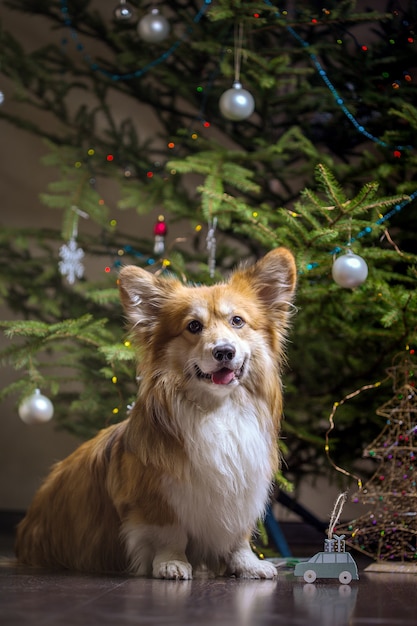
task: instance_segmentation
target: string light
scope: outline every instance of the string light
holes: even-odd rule
[[[308,51],[310,44],[302,38],[294,28],[286,25],[286,30],[294,37],[303,48],[307,50],[311,60],[319,75],[332,94],[335,102],[355,128],[359,132],[372,141],[392,150],[394,158],[401,158],[402,151],[414,149],[409,145],[391,146],[386,142],[368,132],[365,128],[354,116],[346,106],[343,99],[329,78],[327,73],[314,53]],[[115,80],[127,80],[141,76],[160,63],[165,62],[188,37],[192,32],[192,27],[166,51],[143,68],[130,73],[120,74],[111,73],[92,62],[90,57],[84,53],[84,46],[79,40],[77,32],[73,26],[69,12],[67,0],[61,0],[61,11],[65,25],[70,29],[72,38],[76,43],[77,49],[84,54],[84,59],[94,71],[98,71]],[[398,204],[391,210],[376,220],[375,225],[380,225],[391,218],[417,197],[417,190],[408,197],[410,198]],[[192,21],[197,24],[205,14],[212,0],[206,0]],[[374,230],[371,226],[367,226],[358,233],[356,237],[351,237],[349,244],[369,234]],[[279,19],[287,16],[287,11],[281,11],[275,10],[275,16]],[[333,256],[343,250],[339,245],[328,252]],[[315,269],[319,264],[314,261],[306,265],[307,270]],[[210,128],[210,123],[201,116],[202,125],[206,128]],[[404,72],[404,79],[410,83],[411,77],[408,72]],[[395,90],[401,86],[398,81],[393,81],[392,85]],[[145,174],[149,180],[154,176],[154,172],[149,171]],[[204,94],[208,89],[198,86],[197,91]],[[273,8],[272,0],[264,0],[265,4]],[[92,157],[96,152],[92,148],[86,153]],[[108,154],[106,158],[110,162],[114,160],[114,155]],[[194,132],[190,135],[193,140],[198,138],[198,134]],[[175,142],[169,142],[168,147],[172,150],[175,146]],[[330,11],[322,8],[323,15],[329,15]],[[311,23],[318,24],[319,22],[316,18],[312,18]],[[361,45],[362,50],[367,51],[367,45]],[[81,167],[82,163],[77,161],[75,167]],[[383,77],[387,79],[388,73],[383,71]],[[152,264],[155,260],[149,258],[148,263]],[[395,44],[395,39],[390,39],[390,44]],[[409,37],[408,42],[413,43],[413,38]],[[342,40],[338,39],[336,43],[341,44]],[[200,114],[205,109],[203,104]],[[254,14],[254,17],[259,17],[259,14]],[[170,174],[175,175],[175,169]],[[134,255],[142,256],[139,252]]]
[[[378,218],[373,225],[364,227],[355,237],[353,235],[344,245],[345,247],[359,239],[373,232],[373,226],[377,226],[381,225],[390,219],[399,212],[412,201],[417,198],[417,190],[409,196],[409,198],[396,205],[389,211],[385,214],[379,214]],[[142,260],[146,265],[153,265],[156,260],[152,257],[147,258],[141,253],[128,245],[121,248],[117,253],[119,257],[126,253]],[[319,263],[315,262],[309,262],[305,267],[308,272],[319,267]],[[340,246],[335,246],[328,254],[332,256],[339,254],[344,249]],[[146,172],[146,176],[150,181],[154,176],[154,172],[150,170]],[[395,149],[393,154],[394,158],[401,158],[401,152]],[[117,221],[113,218],[109,224],[114,229],[117,225]],[[80,161],[75,161],[74,167],[79,168],[84,164]],[[294,211],[289,211],[290,215],[295,218],[301,217]],[[105,159],[110,162],[115,158],[109,153]],[[116,269],[121,266],[120,261],[116,260],[113,265]],[[102,206],[106,203],[101,197],[97,203]],[[92,148],[87,152],[91,156],[96,153]],[[258,212],[254,211],[252,215],[255,220],[258,216]],[[104,271],[110,274],[111,268],[106,266]],[[170,171],[171,175],[176,175],[176,169]],[[91,178],[91,184],[95,184],[95,178]],[[209,122],[205,122],[204,126],[210,126]],[[198,137],[194,133],[191,137]],[[174,141],[167,145],[174,145]]]
[[[314,53],[309,53],[310,58],[319,74],[332,94],[337,104],[357,130],[368,138],[384,147],[389,147],[387,143],[368,132],[346,107],[343,100]],[[173,44],[170,49],[141,69],[134,72],[123,74],[116,74],[101,68],[95,63],[92,64],[89,56],[85,54],[84,58],[90,65],[93,70],[101,72],[114,80],[128,80],[132,78],[140,77],[158,64],[166,61],[178,47],[192,32],[192,28],[189,28],[184,35]],[[79,40],[77,31],[73,27],[71,18],[69,12],[67,0],[61,0],[61,12],[66,26],[70,28],[72,39],[77,42],[77,49],[84,52],[84,47]],[[311,45],[303,39],[292,26],[286,26],[287,31],[299,42],[302,47],[306,49]],[[193,19],[194,23],[198,23],[206,12],[212,0],[205,0],[203,5]],[[275,14],[278,19],[288,14],[285,10],[281,12],[277,10]],[[411,145],[394,147],[399,150],[414,149]],[[271,0],[263,0],[268,6],[273,7]],[[323,8],[322,10],[325,15],[332,13],[327,9]],[[211,125],[205,120],[202,124],[207,128]],[[312,18],[311,22],[317,25],[318,19]],[[393,87],[398,88],[400,83],[394,82]],[[390,38],[389,42],[395,45],[395,40]],[[113,160],[113,156],[108,154],[108,160]],[[368,46],[364,45],[361,48],[366,51]],[[409,43],[413,43],[413,38],[408,38]],[[202,87],[197,87],[198,91],[202,91]],[[257,12],[253,17],[260,17]],[[412,80],[409,74],[407,80]],[[340,39],[337,43],[341,43]]]
[[[308,52],[310,58],[318,73],[326,85],[333,96],[336,103],[349,120],[358,131],[372,141],[386,148],[390,148],[389,144],[366,130],[364,126],[359,122],[346,106],[343,99],[339,94],[337,90],[329,78],[326,71],[323,67],[314,53]],[[310,44],[302,38],[294,28],[290,26],[286,26],[286,30],[296,39],[303,48],[307,50],[310,48]],[[406,150],[411,150],[414,148],[410,145],[404,146],[392,146],[391,149]],[[264,0],[265,4],[273,8],[272,0]],[[281,19],[281,15],[280,11],[276,10],[275,15],[278,19]],[[390,43],[395,43],[394,40],[390,40]]]
[[[362,482],[361,478],[337,465],[332,459],[330,455],[330,434],[335,427],[334,417],[339,407],[349,400],[366,390],[378,388],[380,385],[388,379],[384,379],[383,381],[377,381],[376,383],[364,385],[355,391],[345,396],[342,400],[334,402],[331,413],[328,418],[329,423],[329,427],[325,434],[325,447],[324,447],[326,455],[331,465],[339,472],[345,475],[356,479],[359,489],[362,489]]]
[[[392,150],[394,158],[401,158],[403,151],[413,150],[413,146],[409,145],[405,145],[391,146],[386,142],[368,132],[365,128],[354,116],[349,110],[328,76],[325,70],[314,53],[309,53],[310,58],[318,73],[332,94],[337,105],[356,129],[356,130],[369,139],[385,148]],[[373,225],[378,226],[383,224],[417,198],[417,190],[408,196],[409,198],[397,204],[389,211],[384,215],[380,215]],[[303,39],[292,27],[287,26],[286,29],[306,50],[311,45]],[[350,244],[373,232],[372,226],[366,226],[355,237],[351,237],[349,241],[345,245]],[[334,256],[342,251],[341,246],[337,246],[329,251],[329,255]],[[306,265],[308,270],[312,270],[320,265],[316,262],[312,262]],[[275,15],[280,19],[281,15],[286,16],[287,11],[276,11]],[[211,125],[208,121],[203,121],[203,126],[207,128]],[[264,0],[265,4],[273,7],[271,0]],[[364,52],[368,51],[368,47],[362,44],[361,48]],[[330,11],[323,9],[324,15],[329,15]],[[408,78],[407,80],[411,80],[411,76],[407,72]],[[313,18],[312,23],[319,23]]]

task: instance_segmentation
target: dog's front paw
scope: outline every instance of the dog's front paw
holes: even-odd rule
[[[263,579],[274,579],[277,575],[277,569],[271,562],[258,560],[256,564],[248,567],[247,569],[243,568],[240,573],[236,575],[242,578]]]
[[[258,579],[274,579],[277,575],[277,568],[270,562],[258,559],[251,551],[245,551],[234,554],[228,566],[229,573],[239,578]]]
[[[182,561],[176,560],[169,560],[171,561],[161,562],[154,564],[153,571],[153,577],[156,578],[180,580],[188,580],[192,578],[192,568],[190,563]]]

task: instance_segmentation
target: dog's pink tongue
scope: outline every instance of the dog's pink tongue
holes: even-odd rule
[[[229,384],[234,378],[235,375],[233,370],[231,370],[227,368],[224,368],[212,374],[212,382],[216,384],[225,385]]]

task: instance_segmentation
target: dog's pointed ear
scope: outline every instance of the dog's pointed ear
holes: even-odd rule
[[[165,298],[170,281],[166,279],[162,280],[149,272],[136,266],[130,265],[122,268],[119,275],[118,285],[122,304],[125,312],[130,322],[135,326],[145,323],[150,325],[156,318],[159,310]]]
[[[262,304],[270,311],[279,311],[288,313],[293,301],[295,292],[297,272],[294,256],[288,249],[281,247],[273,250],[268,253],[253,266],[243,270],[238,270],[231,278],[232,283],[237,280],[239,280],[241,276],[250,282]]]

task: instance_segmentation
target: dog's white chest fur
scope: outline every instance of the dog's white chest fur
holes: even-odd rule
[[[194,411],[182,416],[185,428],[187,453],[189,457],[189,480],[181,482],[168,478],[165,483],[165,495],[178,516],[181,525],[202,553],[225,555],[233,549],[234,541],[252,527],[258,517],[262,515],[270,486],[271,477],[270,442],[267,434],[261,430],[253,407],[249,404],[239,408],[231,401],[226,401],[218,411],[199,414]]]

